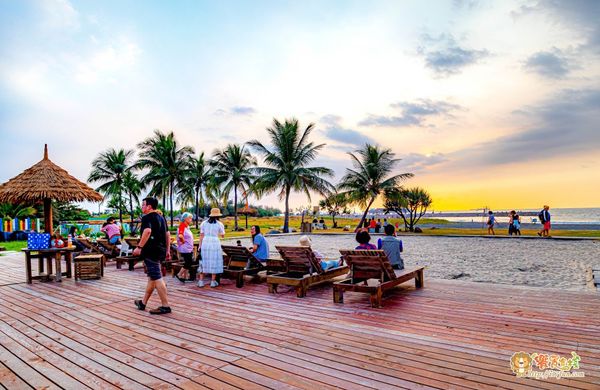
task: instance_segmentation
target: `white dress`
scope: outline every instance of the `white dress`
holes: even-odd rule
[[[200,228],[200,234],[204,234],[201,247],[202,269],[202,273],[213,274],[219,274],[223,272],[223,254],[219,238],[219,234],[225,234],[225,229],[223,224],[219,220],[212,224],[207,221],[202,222]]]

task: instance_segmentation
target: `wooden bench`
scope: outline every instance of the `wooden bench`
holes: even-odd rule
[[[320,262],[315,256],[311,248],[302,246],[275,246],[285,262],[286,270],[285,272],[267,276],[267,282],[270,293],[276,293],[279,284],[293,286],[296,291],[297,297],[305,297],[309,287],[322,282],[329,281],[338,276],[347,274],[348,270],[347,266],[341,266],[326,270],[322,269]]]
[[[224,271],[221,277],[235,280],[238,288],[243,287],[244,281],[244,276],[257,276],[259,272],[266,272],[267,275],[285,270],[285,264],[283,260],[269,259],[263,262],[256,258],[253,253],[248,250],[248,248],[241,246],[234,246],[222,245],[224,256]]]
[[[385,252],[381,250],[373,250],[363,251],[359,250],[349,251],[340,250],[341,253],[346,263],[350,269],[350,277],[341,281],[334,283],[333,297],[334,303],[343,303],[343,295],[344,291],[349,291],[369,293],[372,307],[381,307],[383,292],[394,288],[400,284],[409,280],[414,279],[416,288],[422,288],[424,284],[424,267],[419,267],[411,269],[406,269],[395,272]]]

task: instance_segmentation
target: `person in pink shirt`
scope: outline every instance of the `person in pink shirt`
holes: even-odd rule
[[[120,228],[116,223],[115,219],[112,217],[107,218],[107,223],[101,230],[101,232],[106,233],[108,237],[109,243],[114,245],[119,243],[121,238],[121,232]]]

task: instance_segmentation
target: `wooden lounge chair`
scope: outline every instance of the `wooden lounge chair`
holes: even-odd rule
[[[77,238],[78,242],[83,246],[84,246],[89,253],[99,254],[103,254],[103,253],[99,247],[89,239],[87,238]]]
[[[118,257],[120,253],[120,249],[116,245],[108,243],[110,242],[106,239],[100,239],[100,238],[96,240],[96,244],[105,255],[106,257],[111,259],[114,258]]]
[[[244,279],[244,275],[251,275],[256,276],[259,272],[264,271],[268,274],[276,272],[281,272],[285,270],[283,260],[273,260],[269,259],[263,262],[256,258],[246,247],[238,246],[222,245],[224,255],[224,271],[221,277],[236,280],[236,287],[240,288],[243,287]]]
[[[319,261],[310,247],[300,246],[276,246],[276,248],[285,262],[285,272],[267,276],[267,281],[270,293],[275,293],[279,284],[293,286],[298,297],[305,297],[307,291],[310,286],[321,282],[328,281],[338,276],[348,273],[348,267],[344,266],[340,266],[324,271],[321,266]]]
[[[344,280],[334,283],[333,298],[335,303],[343,303],[343,295],[344,291],[352,291],[370,293],[371,307],[381,307],[382,297],[384,292],[397,286],[402,283],[414,278],[416,287],[419,288],[423,287],[424,283],[423,275],[424,267],[419,267],[411,269],[406,269],[395,272],[387,256],[383,250],[339,250],[350,269],[350,277]],[[369,280],[373,281],[369,284]]]

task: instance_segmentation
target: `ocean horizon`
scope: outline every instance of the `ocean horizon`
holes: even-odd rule
[[[552,222],[558,224],[600,224],[600,207],[595,207],[591,208],[550,208]],[[425,217],[432,218],[438,218],[456,222],[478,222],[487,217],[487,211],[485,214],[482,209],[479,210],[433,210],[433,214],[428,211]],[[521,219],[524,223],[532,222],[532,218],[537,219],[537,215],[541,209],[514,209],[519,213],[533,213],[535,216],[522,216]],[[505,209],[492,210],[496,213],[504,213],[511,210]],[[470,214],[466,216],[445,216],[442,214]],[[506,222],[507,217],[498,216],[499,222]]]

